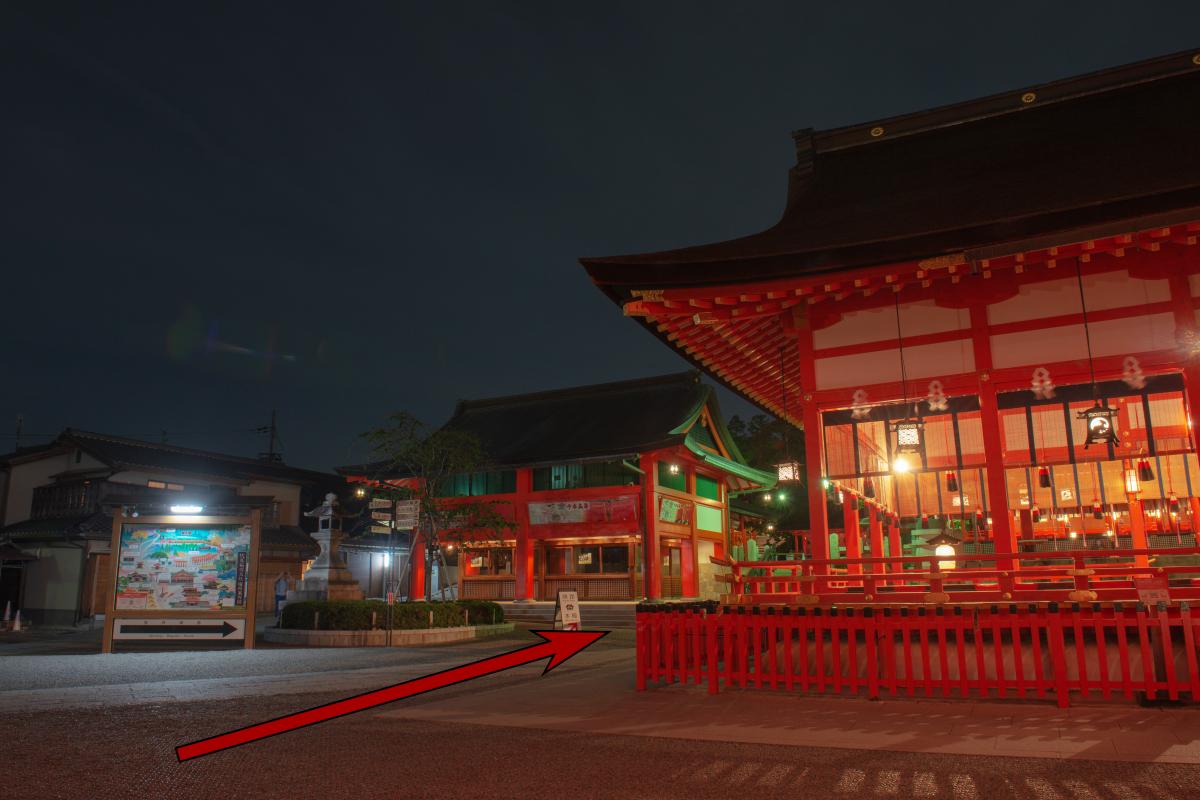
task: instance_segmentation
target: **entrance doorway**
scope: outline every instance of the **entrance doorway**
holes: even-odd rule
[[[663,543],[660,550],[661,560],[662,597],[667,598],[675,598],[682,597],[682,552],[681,547]]]

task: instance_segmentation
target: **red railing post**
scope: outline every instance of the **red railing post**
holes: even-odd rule
[[[877,699],[880,694],[879,690],[878,633],[877,619],[873,608],[867,607],[863,613],[863,620],[864,642],[866,649],[868,698]]]
[[[1180,604],[1180,619],[1183,630],[1184,643],[1186,650],[1186,660],[1190,685],[1191,699],[1193,703],[1200,702],[1200,668],[1198,670],[1195,632],[1189,603],[1185,601]]]
[[[707,663],[708,694],[717,694],[719,690],[717,634],[719,621],[724,619],[724,616],[706,612],[702,619],[703,627],[705,634],[705,646]]]
[[[647,637],[648,619],[648,613],[641,611],[635,611],[635,675],[636,691],[646,691],[646,681],[649,657]]]
[[[1064,638],[1061,611],[1057,603],[1050,603],[1047,618],[1049,625],[1047,629],[1048,639],[1054,676],[1056,699],[1058,707],[1065,708],[1069,706],[1069,686],[1067,678],[1067,673]]]

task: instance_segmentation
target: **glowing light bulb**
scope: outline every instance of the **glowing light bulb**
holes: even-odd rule
[[[898,474],[908,473],[911,469],[911,465],[906,456],[904,455],[898,455],[894,460],[892,467],[894,472]]]

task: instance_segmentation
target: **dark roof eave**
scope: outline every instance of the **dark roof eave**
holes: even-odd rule
[[[935,232],[902,239],[860,243],[821,250],[755,253],[756,240],[775,229],[742,240],[749,250],[743,257],[706,259],[703,250],[725,246],[731,242],[639,255],[580,259],[594,282],[616,302],[623,302],[633,289],[714,286],[746,281],[780,279],[831,274],[850,270],[898,264],[955,252],[1010,253],[1024,248],[1021,243],[1045,240],[1062,244],[1200,219],[1200,185],[1173,192],[1129,199],[1111,204],[1054,211],[1013,220],[1000,220],[962,229]]]

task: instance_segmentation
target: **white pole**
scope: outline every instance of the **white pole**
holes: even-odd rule
[[[21,630],[20,609],[18,609],[15,616],[13,623],[12,630],[14,632],[20,632]]]
[[[11,618],[11,600],[6,602],[3,621],[5,622],[9,622]]]

